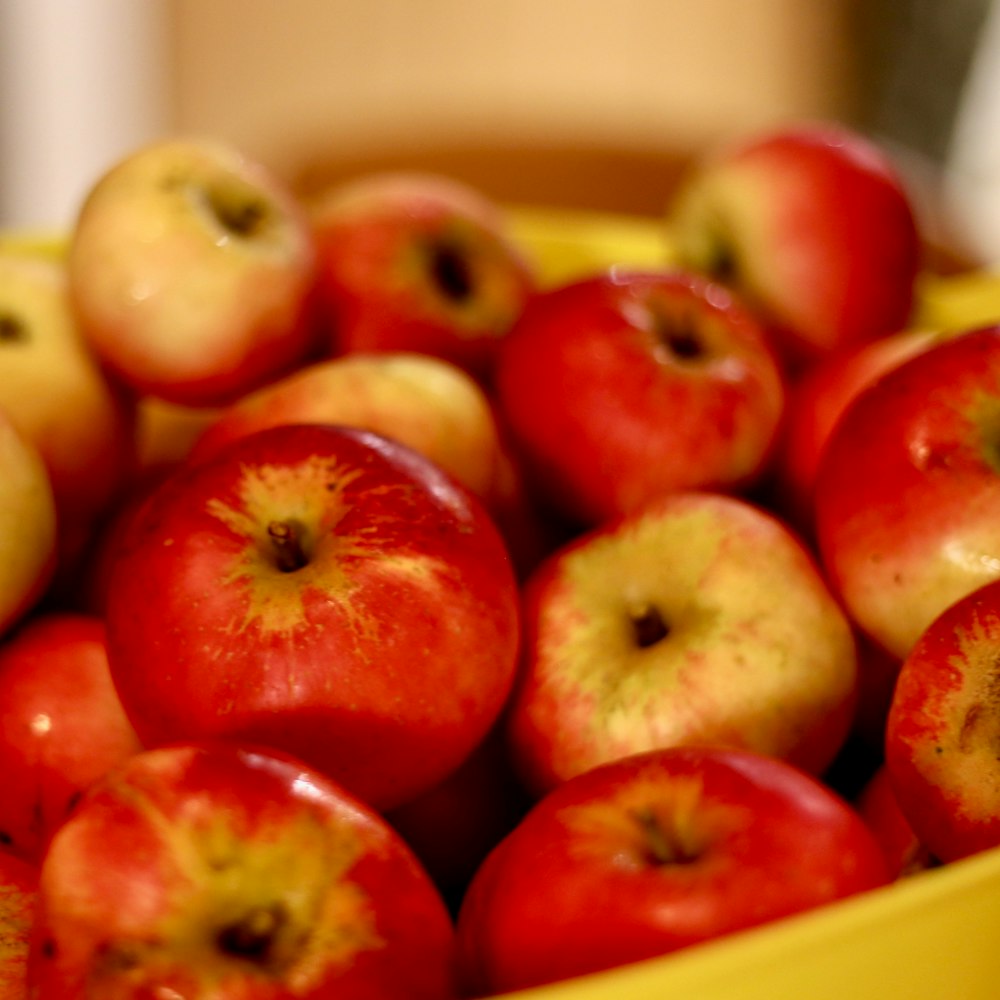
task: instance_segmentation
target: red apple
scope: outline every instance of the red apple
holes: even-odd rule
[[[179,403],[208,405],[229,400],[299,363],[313,347],[315,334],[312,293],[315,271],[315,249],[306,214],[284,182],[264,166],[225,144],[193,138],[171,138],[151,143],[124,156],[95,181],[82,204],[71,234],[67,265],[73,305],[86,339],[105,365],[134,389]]]
[[[141,508],[111,570],[106,611],[111,672],[127,712],[145,744],[213,736],[247,739],[285,749],[331,775],[378,808],[390,808],[426,790],[454,770],[491,728],[509,692],[516,663],[519,628],[517,588],[509,557],[495,525],[475,497],[424,457],[399,443],[361,429],[315,425],[280,425],[239,439],[207,461],[189,465],[167,480]]]
[[[486,193],[450,177],[431,174],[387,172],[371,174],[333,186],[311,207],[319,259],[319,299],[329,327],[331,353],[381,350],[414,351],[444,358],[481,379],[489,380],[498,345],[535,289],[535,279],[526,258],[507,233],[505,218]]]
[[[879,846],[852,807],[818,780],[773,757],[711,747],[681,747],[638,755],[596,768],[565,783],[542,800],[490,855],[473,880],[458,917],[460,960],[468,994],[483,995],[543,984],[672,952],[884,885],[888,878]]]
[[[6,1000],[28,1000],[27,968],[38,895],[38,871],[36,866],[5,851],[0,851],[0,995]]]
[[[829,581],[860,628],[893,656],[903,659],[923,631],[944,608],[1000,574],[1000,327],[989,327],[944,340],[893,369],[857,397],[840,418],[821,457],[816,486],[816,536]]]
[[[803,531],[811,535],[814,524],[815,482],[822,453],[838,419],[860,392],[890,370],[941,340],[946,335],[935,331],[914,329],[891,334],[860,345],[852,345],[835,351],[791,382],[780,444],[775,456],[773,499],[779,510]]]
[[[642,272],[617,269],[562,286],[534,298],[502,345],[497,371],[497,391],[501,411],[541,496],[552,508],[587,525],[626,512],[663,493],[679,489],[741,490],[753,484],[764,471],[777,435],[785,399],[783,377],[766,337],[755,319],[722,287],[685,272]]]
[[[946,608],[921,635],[900,669],[887,722],[885,740],[886,765],[899,808],[917,836],[937,858],[946,862],[1000,845],[1000,759],[997,752],[998,691],[1000,687],[1000,580],[985,585]]]
[[[672,197],[669,212],[669,230],[676,257],[682,265],[704,271],[735,286],[773,328],[787,360],[795,366],[810,363],[841,346],[866,342],[904,329],[911,313],[921,250],[913,206],[899,171],[877,144],[858,131],[832,122],[791,124],[752,134],[712,151],[696,161]]]
[[[134,400],[107,376],[85,343],[69,306],[64,264],[51,258],[0,255],[0,406],[39,453],[47,469],[57,509],[60,559],[70,568],[96,520],[109,507],[131,472],[134,460]]]
[[[0,839],[6,848],[32,861],[38,861],[53,831],[61,824],[82,792],[112,766],[141,749],[137,737],[124,714],[110,678],[103,621],[94,616],[55,611],[34,615],[0,645],[0,772],[4,777],[4,793],[0,798]]]
[[[70,997],[135,998],[211,997],[220,1000],[275,1000],[279,997],[381,1000],[445,1000],[453,995],[454,929],[441,898],[404,843],[380,817],[308,766],[269,751],[222,744],[159,748],[135,756],[91,789],[52,841],[41,868],[39,910],[29,965],[29,979],[35,1000],[66,1000]]]
[[[510,742],[526,783],[541,792],[594,766],[638,751],[680,744],[724,743],[785,758],[818,774],[834,760],[850,729],[855,701],[857,663],[851,627],[800,539],[772,515],[739,499],[716,494],[683,492],[668,495],[639,511],[579,536],[549,557],[525,584],[523,606],[523,663],[507,714]]]
[[[6,632],[39,602],[52,580],[57,564],[58,525],[55,499],[48,471],[39,452],[25,435],[18,429],[4,410],[0,407],[0,517],[0,635]]]
[[[891,879],[904,877],[934,866],[936,861],[917,835],[901,810],[894,790],[888,768],[882,763],[874,772],[863,786],[855,803],[859,813],[881,846],[885,857]]]

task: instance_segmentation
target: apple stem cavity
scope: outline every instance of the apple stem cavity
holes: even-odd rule
[[[291,519],[283,521],[273,521],[268,524],[267,531],[276,567],[283,573],[292,573],[308,565],[309,559],[303,543],[303,531],[301,525]]]
[[[636,643],[642,649],[649,648],[666,638],[671,630],[658,608],[651,604],[645,603],[633,609],[630,613],[630,618]]]
[[[273,955],[275,938],[286,920],[285,909],[279,905],[255,907],[240,920],[223,928],[217,935],[217,945],[225,954],[250,961],[255,964],[266,965]]]
[[[430,269],[436,286],[448,300],[459,304],[469,299],[473,291],[473,281],[467,258],[461,249],[450,243],[442,241],[432,244],[430,251]]]
[[[679,831],[671,824],[661,822],[660,818],[652,808],[638,808],[631,811],[632,817],[641,829],[646,849],[647,858],[657,865],[670,865],[691,863],[699,857],[700,852],[691,845],[685,842]]]
[[[18,317],[9,313],[2,313],[0,316],[0,343],[23,343],[27,341],[27,330],[23,321]]]
[[[658,312],[654,317],[654,333],[659,343],[666,348],[672,360],[687,361],[697,361],[706,356],[707,350],[703,337],[699,334],[696,324],[690,317],[684,316],[678,317]]]

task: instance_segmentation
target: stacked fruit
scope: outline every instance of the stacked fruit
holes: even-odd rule
[[[917,326],[923,235],[901,179],[880,149],[842,126],[810,125],[757,136],[698,161],[671,199],[661,260],[614,255],[553,283],[486,195],[449,178],[398,174],[363,177],[307,202],[266,169],[221,144],[174,138],[134,152],[96,180],[64,245],[0,241],[0,768],[0,877],[12,997],[448,997],[492,994],[648,958],[885,885],[907,873],[1000,845],[996,734],[1000,615],[1000,326]]]

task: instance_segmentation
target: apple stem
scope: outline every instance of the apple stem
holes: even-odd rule
[[[271,542],[277,568],[282,572],[289,573],[297,571],[307,565],[309,561],[302,543],[302,533],[294,521],[273,521],[269,523],[267,530],[269,538]]]
[[[672,825],[662,823],[652,808],[632,809],[632,816],[642,830],[649,857],[657,864],[681,864],[695,861],[699,855],[686,844]]]

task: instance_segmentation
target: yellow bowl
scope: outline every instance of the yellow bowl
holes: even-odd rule
[[[891,886],[668,956],[519,993],[526,1000],[818,1000],[995,1000],[1000,991],[1000,848],[966,860],[903,878]],[[556,283],[614,264],[651,266],[672,261],[669,236],[660,220],[516,207],[511,210],[512,232],[539,265],[543,282]],[[955,329],[1000,320],[1000,273],[981,272],[944,277],[927,275],[920,278],[914,324]]]

